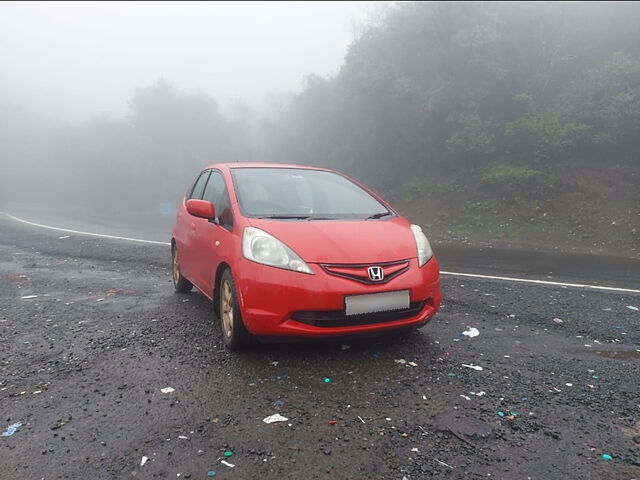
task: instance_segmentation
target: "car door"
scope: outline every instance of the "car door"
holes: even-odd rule
[[[196,230],[197,224],[200,219],[188,213],[186,207],[186,201],[190,199],[201,199],[211,171],[206,169],[198,177],[194,183],[192,189],[185,197],[183,204],[179,210],[178,215],[176,233],[175,237],[178,249],[181,273],[194,284],[197,284],[197,272],[195,268],[197,265],[199,254],[198,256],[196,241]]]
[[[223,175],[218,170],[213,170],[210,176],[203,195],[203,200],[209,201],[214,204],[216,211],[216,222],[210,222],[203,219],[197,225],[197,234],[196,245],[200,255],[197,263],[198,277],[202,282],[201,290],[210,294],[213,290],[216,272],[223,255],[225,248],[231,240],[231,232],[233,228],[233,217],[227,187]]]

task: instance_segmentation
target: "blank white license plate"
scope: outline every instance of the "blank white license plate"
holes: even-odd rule
[[[410,293],[408,289],[402,291],[398,291],[350,296],[345,296],[346,315],[353,315],[393,310],[409,308],[410,304]]]

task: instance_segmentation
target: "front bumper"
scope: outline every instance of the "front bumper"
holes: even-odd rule
[[[240,306],[246,328],[256,336],[295,336],[328,337],[372,333],[420,325],[432,317],[440,306],[441,298],[438,263],[434,257],[420,269],[416,259],[410,259],[409,270],[385,284],[366,284],[328,274],[317,264],[309,264],[316,275],[304,274],[257,264],[243,258],[233,273],[240,299]],[[348,316],[344,315],[344,296],[395,291],[409,289],[411,308],[404,311],[378,313]]]

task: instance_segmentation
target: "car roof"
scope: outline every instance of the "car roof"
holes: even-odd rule
[[[311,166],[305,165],[285,164],[271,163],[248,163],[218,163],[209,165],[204,169],[217,168],[229,169],[244,168],[289,168],[302,169],[313,170],[332,171],[332,170],[320,167]]]

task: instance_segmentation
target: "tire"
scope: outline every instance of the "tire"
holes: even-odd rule
[[[184,277],[182,275],[180,272],[179,263],[179,258],[178,253],[177,246],[173,245],[172,248],[172,277],[174,288],[176,293],[183,294],[188,293],[193,289],[193,284]]]
[[[230,269],[226,269],[221,277],[218,298],[213,301],[218,301],[220,325],[223,340],[226,347],[231,350],[239,350],[247,346],[251,343],[252,338],[251,334],[247,331],[242,318],[239,306],[236,287]]]

